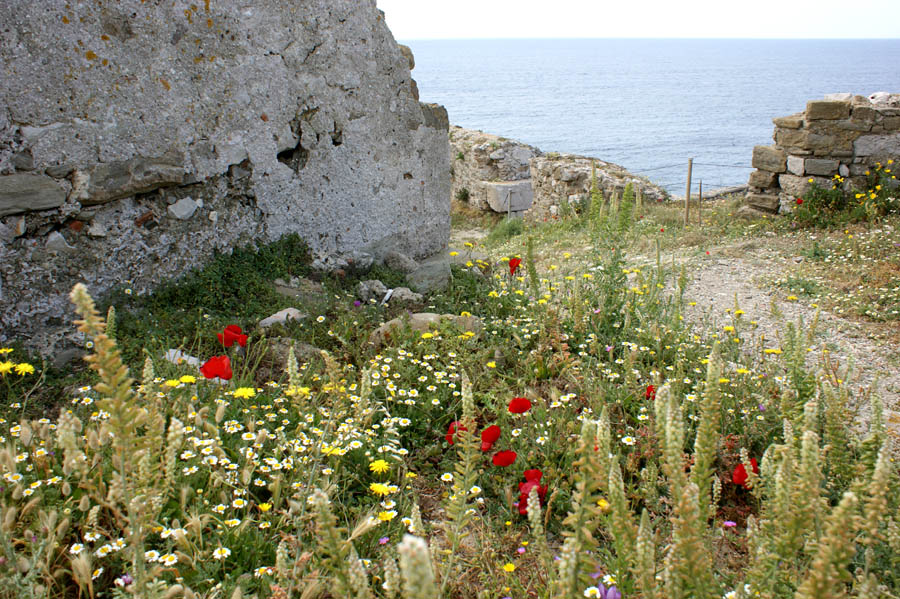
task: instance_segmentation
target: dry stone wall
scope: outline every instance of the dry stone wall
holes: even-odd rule
[[[447,113],[441,106],[420,104],[410,73],[412,55],[396,44],[374,0],[150,1],[4,0],[0,38],[0,342],[23,337],[41,349],[53,348],[62,332],[71,330],[67,293],[76,282],[85,282],[96,296],[123,284],[142,294],[161,281],[201,264],[215,252],[296,232],[321,256],[364,251],[377,256],[396,250],[418,259],[443,250],[449,237],[450,172]]]
[[[880,92],[868,97],[845,94],[831,94],[824,99],[809,101],[804,112],[774,119],[774,145],[754,147],[751,164],[758,170],[751,173],[746,201],[749,206],[766,212],[788,212],[813,183],[830,189],[836,176],[847,191],[866,188],[865,172],[877,162],[900,159],[900,95]]]
[[[669,195],[661,188],[615,164],[592,158],[566,154],[544,153],[535,147],[494,135],[453,126],[451,132],[452,191],[454,197],[480,209],[541,219],[557,215],[563,202],[578,204],[589,198],[591,183],[591,164],[595,164],[598,186],[608,199],[617,194],[621,195],[628,183],[632,183],[643,195],[644,201],[664,201]]]

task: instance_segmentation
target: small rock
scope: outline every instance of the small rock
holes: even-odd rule
[[[208,215],[208,219],[214,224],[216,224],[218,220],[219,215],[217,211],[211,211]]]
[[[423,296],[405,287],[398,287],[400,288],[395,288],[389,302],[394,305],[413,304],[423,302]]]
[[[197,204],[190,196],[179,200],[168,207],[168,213],[175,218],[179,220],[187,220],[191,218],[198,208]]]
[[[46,168],[45,173],[49,176],[55,178],[65,178],[75,169],[71,166],[67,165],[61,165],[59,166],[53,166]]]
[[[409,274],[419,268],[419,265],[415,261],[404,254],[396,251],[391,251],[386,254],[384,258],[384,265],[394,270]]]
[[[87,230],[87,234],[92,237],[103,238],[101,237],[106,237],[108,232],[106,227],[102,222],[94,221]]]
[[[388,289],[380,280],[368,280],[359,282],[357,290],[357,295],[362,302],[367,303],[371,300],[381,301],[387,293]]]
[[[796,263],[800,263],[804,261],[804,257],[800,256],[795,256],[792,260]]]
[[[34,169],[34,162],[32,154],[28,151],[22,151],[14,155],[11,160],[13,167],[19,171],[30,171]]]
[[[259,326],[260,328],[264,329],[276,324],[283,324],[290,320],[301,320],[308,316],[295,308],[286,308],[260,321]]]
[[[76,348],[57,352],[54,354],[52,362],[54,367],[58,369],[62,369],[74,363],[78,363],[88,354],[84,350]]]
[[[49,234],[46,241],[45,246],[48,251],[58,253],[67,252],[76,249],[67,243],[65,237],[57,231],[54,231]]]
[[[353,251],[344,255],[344,257],[348,264],[355,270],[359,272],[364,272],[369,270],[374,263],[374,256],[370,253],[359,251]]]
[[[489,155],[490,160],[497,161],[498,161],[502,160],[505,156],[504,152],[501,150],[496,150]]]
[[[450,314],[441,315],[434,313],[416,313],[409,316],[409,320],[405,323],[403,319],[397,318],[383,324],[370,335],[368,342],[378,348],[391,339],[392,334],[397,330],[401,330],[406,323],[412,331],[426,332],[434,328],[439,327],[442,322],[450,322],[461,329],[477,333],[483,329],[483,323],[479,318],[472,316],[458,316]]]
[[[23,236],[27,231],[26,220],[26,216],[21,216],[14,222],[14,231],[16,236],[19,237]]]
[[[169,349],[163,354],[163,359],[169,362],[177,365],[186,364],[196,367],[200,367],[200,360],[196,357],[187,354],[177,349]]]
[[[13,226],[0,223],[0,242],[7,243],[11,243],[17,236],[15,230]]]
[[[446,254],[442,253],[426,260],[414,271],[408,274],[406,278],[412,290],[421,293],[428,293],[445,288],[449,283],[451,273],[449,259]]]

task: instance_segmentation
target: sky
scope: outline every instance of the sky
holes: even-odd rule
[[[796,38],[900,38],[900,0],[690,0],[677,2],[673,0],[376,0],[397,40],[484,38]]]

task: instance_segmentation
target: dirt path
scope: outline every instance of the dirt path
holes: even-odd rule
[[[726,311],[735,307],[735,297],[741,310],[745,312],[744,320],[757,322],[754,338],[765,336],[767,347],[778,347],[786,323],[797,323],[801,318],[807,327],[815,320],[817,309],[810,300],[788,300],[789,292],[772,286],[771,281],[784,273],[789,262],[800,259],[786,256],[783,251],[771,248],[763,241],[756,241],[714,247],[704,259],[688,261],[689,282],[684,298],[697,304],[688,307],[686,317],[695,323],[712,322],[720,327],[731,323],[731,317]],[[897,365],[897,349],[873,338],[860,324],[835,315],[823,309],[819,313],[817,333],[811,346],[815,348],[810,354],[810,367],[821,367],[823,350],[827,350],[829,360],[843,369],[851,368],[845,379],[855,393],[875,385],[884,403],[886,420],[894,441],[894,452],[900,450],[900,369]],[[869,405],[855,405],[860,421],[869,420]],[[773,315],[773,306],[780,312],[780,316]]]

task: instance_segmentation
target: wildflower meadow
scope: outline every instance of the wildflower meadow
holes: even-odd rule
[[[834,258],[852,250],[845,228],[872,242],[856,248],[856,264],[896,264],[897,218],[887,199],[837,223],[812,223],[813,200],[793,218],[739,221],[727,202],[707,211],[703,230],[683,229],[675,208],[639,205],[629,191],[613,202],[596,192],[591,202],[547,223],[524,223],[516,233],[456,248],[451,286],[410,308],[357,300],[353,286],[371,273],[324,279],[321,301],[305,304],[309,317],[262,332],[255,324],[268,306],[195,295],[196,308],[119,294],[101,307],[82,284],[71,291],[89,367],[64,377],[17,345],[0,349],[0,479],[0,596],[24,598],[405,598],[770,598],[897,597],[900,592],[900,488],[896,444],[878,390],[850,386],[847,364],[836,363],[817,321],[783,321],[777,338],[758,334],[757,318],[736,302],[702,323],[687,317],[689,269],[718,243],[815,226],[817,252]],[[402,327],[381,344],[370,339],[380,323],[411,311],[470,316],[479,324],[465,329],[449,318],[425,332]],[[851,311],[823,260],[808,260],[793,279],[814,278],[818,287],[799,300]],[[900,280],[884,275],[882,299],[853,317],[893,327]],[[278,273],[247,267],[234,294]],[[198,271],[166,291],[172,297],[210,273]],[[797,291],[775,286],[781,297]]]

